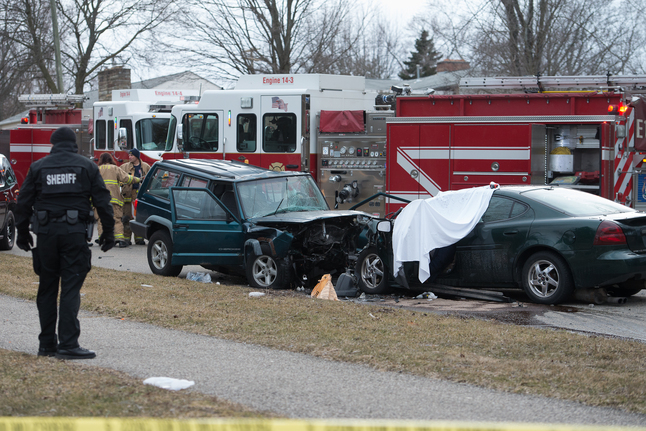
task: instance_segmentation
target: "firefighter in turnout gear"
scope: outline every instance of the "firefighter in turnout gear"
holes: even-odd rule
[[[32,164],[21,187],[16,210],[17,246],[26,251],[32,250],[34,270],[39,277],[37,302],[41,331],[39,337],[39,356],[53,356],[64,359],[93,359],[97,354],[79,346],[80,325],[77,317],[80,305],[80,291],[86,276],[91,267],[91,252],[87,243],[93,232],[94,216],[92,210],[92,203],[96,209],[104,227],[101,238],[102,250],[106,251],[114,246],[114,223],[110,194],[106,188],[96,165],[87,158],[79,154],[74,130],[63,126],[52,134],[50,140],[53,145],[50,154]],[[33,239],[29,231],[30,220],[32,229],[37,235],[37,247],[32,249]],[[60,305],[56,307],[60,285]],[[58,336],[56,331],[58,319]]]
[[[123,198],[123,215],[124,239],[129,244],[132,233],[130,229],[129,222],[133,217],[132,202],[136,199],[139,187],[139,183],[133,183],[131,184],[122,184],[121,190]],[[121,169],[128,174],[140,179],[142,181],[150,169],[150,165],[140,160],[140,153],[138,149],[134,148],[129,151],[129,161],[121,165]],[[141,245],[145,244],[143,237],[135,237],[135,244]]]
[[[129,246],[124,237],[124,229],[122,220],[123,216],[123,200],[120,187],[120,184],[130,185],[134,183],[140,183],[141,179],[125,173],[121,168],[117,166],[111,154],[109,153],[101,153],[99,160],[99,171],[111,196],[111,203],[113,208],[115,228],[114,226],[114,234],[116,244],[121,248]],[[102,231],[102,225],[99,224],[98,229],[101,234]]]

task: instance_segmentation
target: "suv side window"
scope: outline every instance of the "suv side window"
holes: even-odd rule
[[[147,192],[155,196],[160,197],[165,199],[169,199],[169,187],[178,186],[181,175],[180,173],[161,168],[155,171],[149,185]]]
[[[205,189],[196,189],[194,190],[174,190],[173,195],[175,207],[175,211],[177,219],[192,220],[226,220],[227,213]]]
[[[185,175],[182,180],[181,185],[183,187],[203,188],[207,188],[208,181],[203,179],[192,177],[188,175]]]

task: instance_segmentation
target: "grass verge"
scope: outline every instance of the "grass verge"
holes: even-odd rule
[[[328,359],[364,364],[383,370],[404,372],[427,377],[435,377],[518,393],[536,394],[582,402],[591,405],[613,407],[646,414],[646,343],[569,333],[568,331],[522,327],[475,319],[444,316],[385,307],[313,299],[293,291],[270,291],[262,298],[249,298],[247,287],[197,283],[181,279],[117,271],[94,267],[84,283],[82,305],[84,309],[115,317],[149,323],[169,328],[314,355]],[[0,265],[13,271],[0,279],[0,293],[35,300],[37,278],[31,270],[31,259],[0,253]]]
[[[0,386],[2,390],[0,397],[0,416],[131,417],[184,418],[217,417],[256,418],[269,416],[230,402],[197,392],[185,391],[173,392],[148,385],[143,385],[140,379],[133,378],[122,372],[100,368],[0,349]]]

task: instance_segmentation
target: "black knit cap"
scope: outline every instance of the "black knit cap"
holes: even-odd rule
[[[54,131],[51,136],[50,139],[51,144],[57,144],[55,143],[70,141],[76,143],[76,134],[71,128],[67,127],[61,127]]]

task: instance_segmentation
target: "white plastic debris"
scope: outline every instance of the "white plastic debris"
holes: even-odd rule
[[[151,287],[151,288],[154,286],[146,284],[141,284],[142,287]]]
[[[249,295],[249,297],[260,297],[265,296],[265,293],[261,292],[250,292]]]
[[[166,377],[152,377],[143,381],[144,384],[156,386],[164,389],[171,390],[175,391],[185,389],[195,384],[195,382],[183,379],[177,379]]]
[[[201,282],[206,283],[211,283],[211,278],[210,274],[201,272],[188,272],[186,278],[188,280]]]
[[[430,292],[425,292],[415,297],[417,299],[426,299],[430,300],[437,299],[437,297],[434,293]]]

